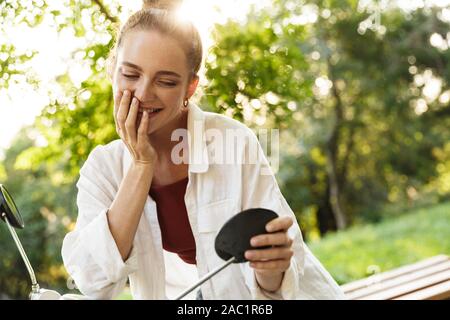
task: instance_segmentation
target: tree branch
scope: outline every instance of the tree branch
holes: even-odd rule
[[[350,129],[349,135],[347,143],[346,150],[345,154],[343,158],[342,169],[340,173],[338,173],[338,180],[340,180],[341,184],[341,188],[344,189],[347,182],[347,173],[350,154],[352,153],[354,145],[354,137],[355,133],[356,125],[352,125]]]
[[[97,4],[100,10],[110,22],[115,23],[116,23],[119,21],[117,17],[111,15],[108,10],[105,6],[101,0],[92,0],[93,2]]]
[[[333,68],[329,58],[327,60],[328,74],[333,85],[331,90],[336,101],[334,110],[335,112],[335,123],[334,123],[331,135],[327,143],[326,153],[327,159],[327,171],[329,180],[330,192],[330,202],[336,221],[337,229],[344,229],[347,225],[347,221],[346,216],[342,209],[340,201],[340,189],[341,185],[339,179],[337,171],[338,153],[338,148],[340,135],[340,131],[342,127],[343,115],[343,104],[337,88],[336,81]]]

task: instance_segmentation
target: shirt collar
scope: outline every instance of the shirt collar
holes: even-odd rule
[[[209,166],[209,162],[207,148],[206,144],[205,123],[205,112],[199,108],[196,104],[192,103],[189,104],[187,129],[188,133],[189,155],[189,172],[198,173],[202,173],[207,171]]]

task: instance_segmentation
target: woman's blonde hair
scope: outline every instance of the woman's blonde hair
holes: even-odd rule
[[[154,30],[171,37],[178,41],[185,52],[189,68],[191,73],[191,77],[196,76],[202,64],[202,42],[198,31],[194,25],[189,21],[183,20],[176,16],[175,12],[183,0],[144,0],[142,9],[131,15],[125,23],[120,29],[117,36],[115,45],[110,52],[108,59],[107,67],[108,75],[112,78],[116,64],[117,52],[121,45],[126,34],[133,30]]]

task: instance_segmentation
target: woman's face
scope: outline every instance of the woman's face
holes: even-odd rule
[[[113,76],[113,92],[115,96],[120,91],[129,90],[139,101],[139,112],[137,120],[137,129],[144,110],[153,109],[159,109],[158,113],[150,113],[149,134],[163,127],[172,121],[178,119],[184,110],[183,103],[186,98],[190,98],[194,92],[197,84],[196,78],[192,82],[185,53],[176,40],[155,31],[132,31],[125,35],[121,46],[118,50],[116,64]]]

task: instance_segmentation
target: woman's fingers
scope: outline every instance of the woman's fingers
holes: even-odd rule
[[[256,271],[265,273],[269,274],[273,274],[274,271],[279,271],[283,272],[287,270],[289,268],[290,264],[290,260],[286,260],[282,260],[260,261],[250,262],[250,267],[255,269]]]
[[[119,105],[121,101],[123,95],[123,91],[120,90],[115,94],[114,99],[114,118],[116,121],[118,111],[119,109]]]
[[[149,115],[148,111],[144,111],[140,124],[138,130],[138,141],[146,141],[148,138],[147,134],[149,125]]]
[[[268,223],[267,222],[266,228],[267,232],[273,232],[285,230],[289,229],[293,224],[293,220],[291,217],[287,216],[282,216],[284,217],[279,217],[272,220]]]
[[[289,267],[291,259],[294,253],[291,248],[293,241],[288,235],[287,231],[293,224],[293,218],[284,216],[272,220],[266,225],[266,229],[269,233],[258,235],[251,238],[250,243],[256,250],[247,250],[245,253],[245,258],[250,261],[250,266],[256,270],[269,272],[280,271],[284,271]],[[256,249],[259,247],[270,247],[263,249]]]
[[[285,232],[276,232],[278,233],[266,234],[259,235],[252,237],[250,243],[253,247],[257,247],[270,246],[272,245],[277,246],[284,246],[289,244],[289,241],[293,241],[287,236],[289,235]]]
[[[130,141],[133,145],[137,143],[137,139],[136,122],[139,106],[139,103],[137,97],[133,97],[128,114],[127,119],[126,117],[125,125],[127,133],[127,135]]]
[[[255,250],[247,250],[245,253],[245,258],[250,261],[281,260],[279,259],[284,260],[290,259],[293,255],[293,251],[291,248],[285,247],[274,247],[274,248]]]
[[[130,105],[131,93],[128,89],[123,92],[122,98],[120,99],[119,108],[117,112],[117,124],[119,128],[118,129],[122,131],[126,131],[125,124],[128,114]]]
[[[113,114],[116,127],[116,130],[119,136],[121,136],[121,129],[119,125],[117,117],[120,103],[121,100],[123,95],[123,91],[120,90],[115,94],[114,99],[114,110]]]

